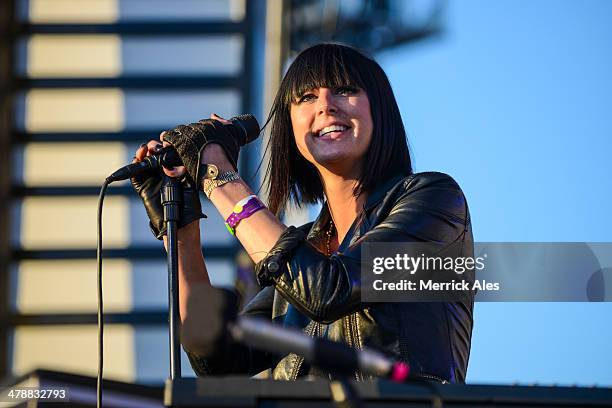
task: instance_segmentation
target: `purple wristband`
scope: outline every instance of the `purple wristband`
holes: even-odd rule
[[[240,201],[234,206],[233,211],[226,220],[225,224],[229,232],[233,235],[235,235],[235,230],[240,221],[249,217],[256,212],[266,207],[264,205],[255,195],[251,195]]]

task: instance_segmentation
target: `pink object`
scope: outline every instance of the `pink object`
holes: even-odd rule
[[[395,382],[404,382],[409,375],[410,371],[410,368],[408,364],[402,362],[398,362],[393,365],[392,371],[390,377],[391,380]]]

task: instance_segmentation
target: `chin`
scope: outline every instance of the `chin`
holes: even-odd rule
[[[354,166],[358,163],[358,159],[352,157],[348,157],[344,155],[340,155],[336,156],[330,156],[316,160],[315,166],[322,167],[327,169],[332,172],[341,173],[354,174],[355,170]]]
[[[314,156],[314,160],[316,164],[323,165],[335,165],[346,162],[351,159],[345,155],[341,153],[333,154],[320,155]]]

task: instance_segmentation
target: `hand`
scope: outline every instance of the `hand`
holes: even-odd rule
[[[223,149],[220,144],[210,143],[202,150],[200,164],[215,164],[218,168],[220,172],[224,172],[229,171],[236,170],[236,168],[228,159],[227,155]],[[211,115],[211,119],[215,119],[224,124],[232,124],[232,122],[226,119],[222,118],[217,115],[213,113]]]
[[[166,233],[166,227],[164,223],[164,216],[160,193],[163,180],[161,175],[155,171],[151,173],[132,178],[131,181],[133,187],[140,197],[144,205],[150,221],[150,227],[155,237],[161,240]],[[179,229],[188,225],[194,221],[206,217],[202,212],[198,193],[192,181],[187,177],[183,177],[181,185],[183,196],[183,201],[181,209],[181,216],[178,225]],[[152,140],[145,144],[141,145],[136,152],[133,162],[142,161],[145,157],[156,153],[162,146],[159,141]],[[181,169],[172,169],[166,173],[181,172]]]
[[[170,144],[175,148],[184,164],[187,172],[197,183],[200,177],[198,173],[201,152],[207,145],[215,143],[220,145],[225,152],[234,169],[237,169],[238,156],[240,147],[240,142],[225,125],[231,125],[231,122],[221,118],[213,114],[211,118],[187,125],[181,125],[169,131],[164,132],[162,137],[164,141]]]

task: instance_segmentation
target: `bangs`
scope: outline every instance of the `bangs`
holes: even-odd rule
[[[310,48],[299,54],[292,64],[284,78],[286,82],[284,89],[283,102],[288,105],[292,103],[308,91],[321,87],[330,88],[349,86],[365,89],[363,76],[357,67],[364,66],[364,64],[369,59],[354,49],[334,44],[322,44]]]

